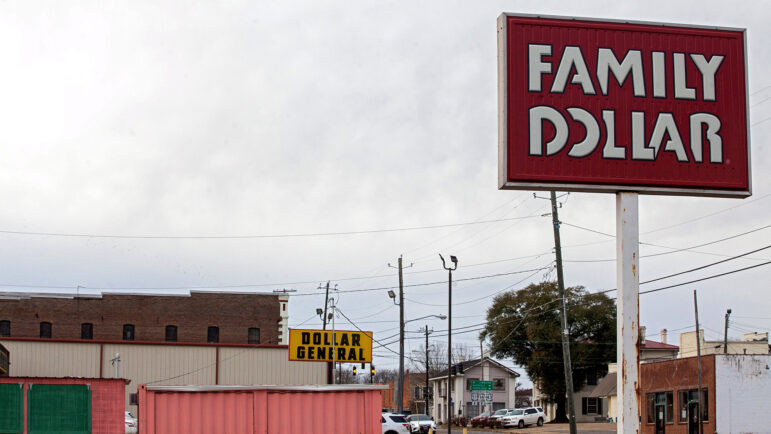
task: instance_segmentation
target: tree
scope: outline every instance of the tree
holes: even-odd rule
[[[521,383],[517,382],[515,386],[515,408],[521,408],[528,407],[532,406],[532,388],[524,388]]]
[[[487,325],[481,334],[482,338],[490,338],[492,355],[503,358],[510,357],[519,365],[524,366],[529,376],[557,407],[555,417],[557,421],[567,422],[566,391],[562,353],[560,323],[560,300],[557,282],[544,282],[537,284],[532,284],[521,290],[509,291],[495,297],[492,305],[487,312]],[[580,390],[589,376],[602,375],[607,372],[607,364],[615,360],[616,352],[616,304],[604,294],[590,294],[581,286],[566,288],[568,330],[575,392]]]
[[[398,377],[398,369],[376,368],[376,371],[374,379],[374,383],[382,384],[386,384],[390,381],[395,381]],[[369,376],[369,372],[367,372],[366,376]],[[369,377],[366,378],[369,379]]]

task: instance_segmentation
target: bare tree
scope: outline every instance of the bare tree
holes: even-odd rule
[[[524,388],[521,383],[517,382],[515,388],[516,395],[515,402],[515,407],[519,408],[528,407],[532,406],[532,388]]]
[[[374,380],[375,383],[379,383],[384,384],[390,381],[394,381],[398,376],[398,369],[387,369],[389,368],[376,369]],[[369,380],[369,373],[367,373],[367,380]]]
[[[476,356],[475,348],[470,345],[466,343],[460,343],[453,345],[453,363],[457,363],[464,362],[474,359]]]
[[[418,349],[413,350],[411,356],[411,365],[414,372],[426,373],[426,365],[428,362],[428,368],[429,376],[434,377],[447,370],[447,350],[446,345],[435,343],[429,343],[428,361],[426,357],[425,347],[421,345]],[[472,360],[476,358],[475,348],[468,344],[460,343],[453,346],[453,364]]]

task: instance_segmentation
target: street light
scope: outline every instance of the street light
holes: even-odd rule
[[[388,290],[388,294],[389,298],[393,299],[393,301],[395,305],[399,305],[400,304],[396,302],[396,295],[394,291],[392,290]]]
[[[447,319],[447,316],[442,314],[438,315],[428,315],[421,317],[405,321],[404,323],[407,324],[407,323],[423,319],[432,317],[437,318],[441,320],[443,320]]]
[[[451,404],[452,400],[451,383],[452,354],[451,339],[451,335],[452,329],[451,325],[452,305],[452,272],[457,269],[458,263],[457,257],[452,255],[449,258],[454,265],[453,269],[446,266],[445,260],[441,254],[439,254],[441,261],[442,259],[443,268],[449,272],[448,285],[448,361],[447,384],[447,416],[448,434],[451,434],[451,425],[452,415]]]

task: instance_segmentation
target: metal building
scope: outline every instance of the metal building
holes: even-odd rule
[[[10,366],[10,375],[16,377],[37,376],[60,377],[109,378],[119,377],[132,380],[126,388],[126,410],[135,411],[137,406],[131,405],[130,394],[136,393],[138,384],[159,385],[309,385],[326,383],[326,363],[288,362],[288,346],[278,345],[219,344],[193,343],[60,340],[33,338],[0,338],[0,342],[13,354],[13,361]]]

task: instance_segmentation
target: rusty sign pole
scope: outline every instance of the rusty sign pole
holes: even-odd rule
[[[617,253],[617,362],[618,366],[617,383],[617,397],[618,407],[617,434],[640,433],[639,361],[638,343],[639,337],[639,243],[638,194],[633,192],[617,192],[616,197],[616,231]]]

